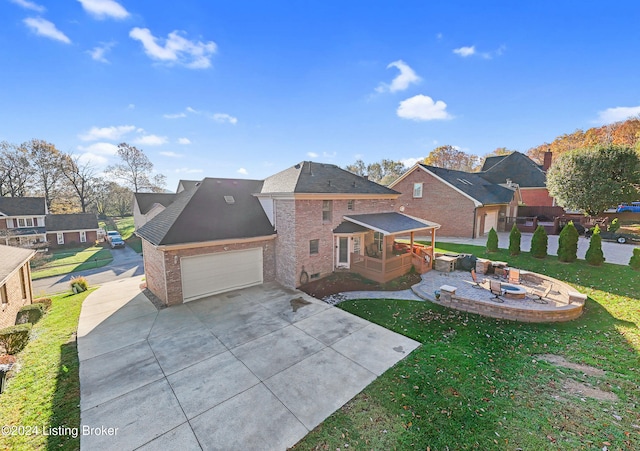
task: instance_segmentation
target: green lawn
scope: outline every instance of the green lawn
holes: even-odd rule
[[[546,274],[566,281],[589,296],[583,316],[573,322],[552,324],[529,324],[492,319],[449,309],[427,302],[384,300],[358,300],[339,304],[343,309],[421,342],[422,346],[378,379],[313,431],[297,445],[296,449],[381,449],[479,450],[614,449],[626,450],[640,449],[640,299],[640,274],[628,267],[608,264],[594,269],[581,260],[572,264],[560,263],[555,256],[540,261],[527,255],[512,257],[502,250],[489,258],[510,262],[513,266]],[[587,375],[583,372],[552,365],[538,358],[539,354],[558,354],[573,362],[589,365],[606,371],[602,376]],[[583,394],[572,394],[568,388],[578,382],[618,396],[618,402],[597,400]],[[438,243],[439,249],[485,256],[483,247]]]
[[[61,427],[78,428],[80,421],[80,409],[79,368],[75,338],[78,320],[82,303],[89,291],[77,295],[63,294],[52,297],[53,302],[50,310],[33,328],[30,342],[18,356],[19,371],[8,381],[5,391],[0,397],[0,425],[17,426],[37,426],[41,430],[30,435],[0,435],[0,449],[24,450],[43,449],[56,449],[75,450],[79,449],[79,437],[74,439],[67,436],[43,435],[41,427],[57,428]]]
[[[128,245],[138,253],[142,253],[142,246],[141,239],[134,235],[134,220],[133,216],[128,217],[118,218],[114,220],[116,227],[119,232]]]
[[[32,278],[35,280],[43,278],[75,272],[104,266],[110,263],[113,259],[110,250],[101,246],[93,246],[88,248],[68,249],[55,250],[43,257],[40,257],[32,262]]]

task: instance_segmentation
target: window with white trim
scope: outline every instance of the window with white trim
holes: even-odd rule
[[[313,239],[315,240],[310,240],[310,255],[314,255],[319,253],[319,239]]]
[[[58,232],[57,235],[57,244],[60,245],[64,244],[64,233]]]
[[[85,243],[86,241],[86,231],[80,231],[80,241],[81,243]]]
[[[33,218],[18,218],[18,228],[33,227]]]
[[[413,198],[422,198],[423,196],[423,183],[414,183],[413,190]]]

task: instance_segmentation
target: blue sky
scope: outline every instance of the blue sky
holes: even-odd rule
[[[278,2],[182,0],[173,4],[154,1],[72,0],[0,0],[0,140],[19,143],[36,137],[53,143],[61,150],[81,155],[100,169],[114,160],[115,145],[123,141],[143,149],[173,190],[180,178],[227,177],[262,178],[305,159],[346,165],[360,158],[370,163],[385,158],[414,162],[439,145],[450,144],[480,156],[502,147],[523,151],[563,134],[640,114],[640,2],[550,1],[521,2],[333,1]]]

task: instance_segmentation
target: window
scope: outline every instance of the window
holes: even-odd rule
[[[332,201],[330,200],[323,200],[322,213],[322,218],[323,222],[331,222],[332,220]]]
[[[57,244],[60,245],[64,244],[64,234],[60,232],[58,232],[57,235]]]
[[[23,218],[19,218],[18,221],[18,227],[25,227],[25,219]]]
[[[6,285],[2,285],[0,288],[0,295],[2,306],[2,310],[4,310],[5,309],[7,304],[8,304],[8,299],[7,294]]]
[[[361,237],[359,236],[357,236],[353,238],[353,252],[356,254],[360,254],[361,250]]]
[[[347,209],[351,211],[353,211],[355,208],[355,200],[348,200],[347,205]]]
[[[384,235],[380,232],[374,232],[374,242],[378,251],[378,252],[382,252],[384,240]]]
[[[413,198],[422,198],[423,196],[423,183],[414,183],[413,192]]]
[[[29,227],[33,227],[34,225],[33,218],[18,218],[17,223],[18,221],[18,227],[20,228]]]
[[[319,253],[319,239],[313,239],[315,240],[310,240],[310,255],[314,255]]]
[[[86,231],[80,231],[80,241],[81,243],[85,243],[86,241]]]

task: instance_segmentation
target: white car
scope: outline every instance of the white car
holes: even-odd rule
[[[111,243],[112,238],[117,237],[121,239],[121,236],[119,232],[117,231],[108,231],[107,234],[106,238],[109,243]]]

